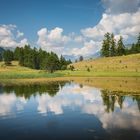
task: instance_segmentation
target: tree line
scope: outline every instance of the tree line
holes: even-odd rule
[[[104,36],[103,43],[102,41],[101,55],[107,57],[114,56],[118,56],[131,54],[140,53],[140,33],[139,33],[136,44],[133,43],[131,47],[130,48],[126,48],[123,42],[123,38],[121,35],[118,41],[115,40],[113,32],[112,34],[108,33],[107,32]]]
[[[65,70],[67,67],[71,62],[71,60],[66,60],[61,54],[60,59],[57,54],[53,52],[47,52],[41,49],[41,47],[38,51],[36,48],[31,48],[30,45],[26,45],[23,47],[15,47],[17,48],[13,51],[9,50],[5,50],[3,53],[2,58],[4,61],[6,65],[10,65],[12,63],[10,62],[14,60],[18,61],[20,66],[24,66],[27,67],[34,69],[48,70],[48,71],[52,73],[53,72],[56,70]]]

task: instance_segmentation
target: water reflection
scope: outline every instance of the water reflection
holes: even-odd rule
[[[14,93],[9,94],[5,93],[1,94],[0,95],[0,116],[3,115],[14,114],[15,110],[23,110],[24,108],[24,104],[26,104],[26,99],[23,97],[18,97],[18,99]]]
[[[126,93],[120,92],[113,92],[113,91],[111,92],[107,90],[102,90],[101,93],[102,91],[102,96],[101,94],[103,101],[103,102],[106,107],[106,112],[110,112],[110,111],[114,112],[115,104],[116,102],[122,110],[123,107],[123,103],[126,97],[129,97],[127,96],[122,95],[127,93],[125,92]],[[136,101],[138,106],[139,112],[140,110],[140,97],[139,95],[135,95],[135,93],[133,94],[132,92],[131,95],[128,96],[133,100],[134,103]]]
[[[20,96],[27,98],[25,99],[30,99],[31,96],[36,96],[37,94],[42,95],[40,94],[46,93],[50,95],[51,96],[55,96],[60,89],[61,88],[65,85],[66,82],[64,81],[62,82],[51,82],[46,84],[38,85],[27,85],[11,86],[2,86],[0,91],[1,93],[6,92],[8,94],[12,93],[13,92],[15,93],[17,97],[22,97]]]
[[[101,129],[106,130],[109,135],[115,135],[114,132],[117,133],[118,130],[131,130],[136,131],[140,134],[140,94],[127,93],[119,92],[120,91],[115,92],[107,90],[102,90],[92,87],[74,83],[70,82],[53,82],[55,83],[50,83],[42,86],[38,85],[30,86],[7,86],[1,87],[0,102],[0,121],[4,115],[4,117],[18,117],[18,112],[23,111],[23,120],[26,115],[27,110],[34,114],[44,117],[50,116],[51,113],[54,116],[63,116],[63,119],[67,122],[77,122],[77,120],[71,119],[73,120],[67,119],[67,115],[70,117],[76,114],[78,115],[78,119],[82,121],[84,115],[88,115],[84,119],[84,120],[88,119],[88,122],[93,121],[99,122],[93,127],[98,127],[94,129],[90,128],[86,130],[92,132],[99,127],[98,125],[100,124]],[[91,114],[94,120],[91,119]],[[59,123],[63,122],[61,119]],[[84,127],[83,125],[79,127]]]

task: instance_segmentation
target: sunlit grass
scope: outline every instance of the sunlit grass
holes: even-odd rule
[[[46,78],[65,77],[140,77],[140,54],[134,54],[136,55],[132,55],[117,57],[103,58],[95,59],[97,60],[92,60],[84,61],[72,64],[73,66],[74,64],[75,69],[74,71],[66,70],[61,71],[57,71],[51,74],[52,73],[49,73],[45,70],[36,70],[25,67],[23,67],[19,66],[17,61],[13,61],[11,66],[7,66],[3,63],[5,62],[0,62],[0,79],[23,79],[42,78]],[[89,70],[91,71],[87,71],[87,68],[91,69]]]
[[[66,76],[72,76],[76,77],[74,76],[83,77],[97,77],[95,76],[100,77],[140,77],[140,72],[128,72],[130,71],[126,72],[120,72],[122,71],[118,72],[120,71],[115,72],[109,71],[106,72],[102,71],[104,72],[100,71],[91,71],[89,72],[85,70],[77,70],[73,71],[63,71],[59,72]]]
[[[47,77],[45,78],[50,77],[60,77],[64,75],[60,73],[55,72],[57,73],[52,73],[52,74],[47,72],[47,71],[40,70],[36,70],[24,67],[19,66],[18,64],[19,63],[14,61],[11,66],[5,66],[3,62],[0,63],[0,79],[11,79],[26,78],[41,78],[45,77],[43,78]]]
[[[100,58],[93,60],[88,60],[72,64],[75,68],[77,70],[83,70],[87,71],[88,67],[90,70],[90,71],[94,71],[95,73],[98,72],[113,72],[111,73],[116,72],[140,72],[140,54],[134,54],[130,55],[122,56],[112,57]]]

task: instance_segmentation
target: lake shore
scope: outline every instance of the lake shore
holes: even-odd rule
[[[47,83],[64,81],[71,82],[71,81],[76,83],[80,85],[82,88],[82,85],[92,86],[93,87],[107,90],[118,91],[118,90],[124,92],[136,92],[134,93],[140,92],[140,78],[136,77],[56,77],[52,78],[31,78],[25,79],[27,78],[21,79],[0,79],[0,83],[2,86],[9,85],[9,86],[16,85],[18,86],[23,85],[34,85],[45,84]]]

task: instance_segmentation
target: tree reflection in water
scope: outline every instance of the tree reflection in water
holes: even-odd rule
[[[53,97],[64,87],[66,83],[72,83],[67,81],[62,81],[60,82],[50,82],[45,84],[37,85],[30,85],[8,86],[4,86],[0,88],[1,89],[0,92],[1,93],[5,92],[6,94],[15,93],[16,96],[19,97],[24,97],[26,99],[30,99],[32,95],[34,97],[38,95],[47,94],[52,97]],[[106,106],[105,110],[107,113],[112,112],[114,112],[115,106],[115,104],[118,104],[120,109],[124,108],[123,107],[123,102],[124,102],[126,97],[128,96],[132,98],[134,102],[135,101],[136,101],[138,106],[139,112],[140,110],[140,95],[138,94],[130,93],[119,91],[101,90],[101,95],[104,106]],[[80,83],[79,86],[82,90],[83,86],[82,83],[81,85]]]
[[[109,113],[110,111],[114,112],[115,104],[115,103],[119,103],[118,104],[121,110],[123,107],[123,103],[126,97],[126,96],[130,96],[133,100],[134,101],[136,101],[138,106],[139,112],[140,110],[140,95],[137,95],[133,93],[118,91],[116,92],[117,91],[102,90],[101,89],[101,94],[103,102],[103,103],[106,107],[105,111],[106,109],[106,113],[107,112]]]
[[[6,92],[8,94],[12,93],[13,91],[17,97],[25,97],[25,99],[30,99],[31,96],[36,96],[37,94],[42,95],[40,94],[46,93],[53,97],[54,96],[55,96],[60,89],[64,87],[63,86],[68,82],[65,81],[61,81],[63,82],[50,82],[45,84],[37,85],[22,85],[16,86],[18,85],[14,86],[4,86],[0,89],[4,90],[0,92]]]

